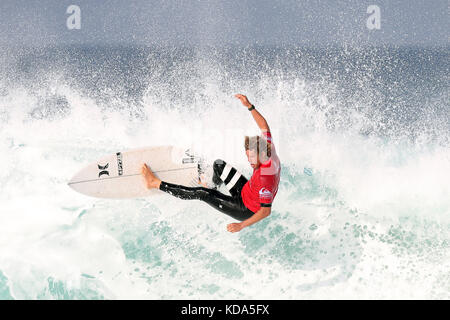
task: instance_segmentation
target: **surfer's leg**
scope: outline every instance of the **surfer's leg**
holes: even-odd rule
[[[159,189],[181,199],[188,200],[200,200],[205,202],[217,210],[230,216],[238,220],[242,221],[249,218],[253,213],[243,206],[241,201],[237,198],[225,195],[218,191],[217,190],[200,187],[187,187],[173,184],[162,181],[160,185]]]
[[[214,162],[213,167],[214,174],[212,179],[215,184],[220,186],[223,182],[229,191],[232,196],[236,197],[240,196],[240,193],[243,187],[248,180],[238,171],[233,167],[228,164],[224,161],[219,159]]]

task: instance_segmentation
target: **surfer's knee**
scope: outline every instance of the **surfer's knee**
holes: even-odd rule
[[[214,172],[217,172],[219,175],[222,172],[226,164],[226,162],[220,159],[218,159],[214,161],[213,166]]]
[[[213,172],[214,170],[213,179],[212,178],[213,182],[216,185],[220,185],[222,181],[221,182],[220,177],[224,169],[226,164],[225,161],[221,160],[222,159],[218,159],[214,161],[213,166]]]

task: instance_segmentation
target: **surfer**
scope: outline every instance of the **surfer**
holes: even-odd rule
[[[219,211],[228,215],[242,222],[229,224],[226,229],[231,232],[237,232],[269,216],[271,212],[271,206],[278,189],[281,168],[279,159],[276,154],[268,124],[264,117],[258,112],[245,95],[237,94],[235,95],[251,113],[256,123],[262,132],[261,136],[245,137],[245,149],[248,160],[254,171],[249,181],[233,167],[222,160],[216,160],[213,165],[213,181],[216,186],[225,185],[231,196],[222,193],[215,189],[200,187],[188,187],[164,182],[157,178],[145,163],[142,167],[142,174],[148,189],[157,188],[178,198],[190,200],[195,199],[204,201]]]

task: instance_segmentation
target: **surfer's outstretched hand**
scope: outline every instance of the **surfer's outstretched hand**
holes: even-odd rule
[[[233,232],[238,232],[243,229],[243,227],[241,223],[232,223],[227,225],[227,230],[230,232],[235,233]]]
[[[239,99],[242,103],[242,104],[248,108],[252,107],[251,106],[251,104],[246,96],[241,94],[236,94],[235,97]]]

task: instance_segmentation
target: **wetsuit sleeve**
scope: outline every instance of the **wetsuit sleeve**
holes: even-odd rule
[[[272,144],[272,136],[270,131],[264,131],[263,130],[262,135],[266,140],[268,143]]]

